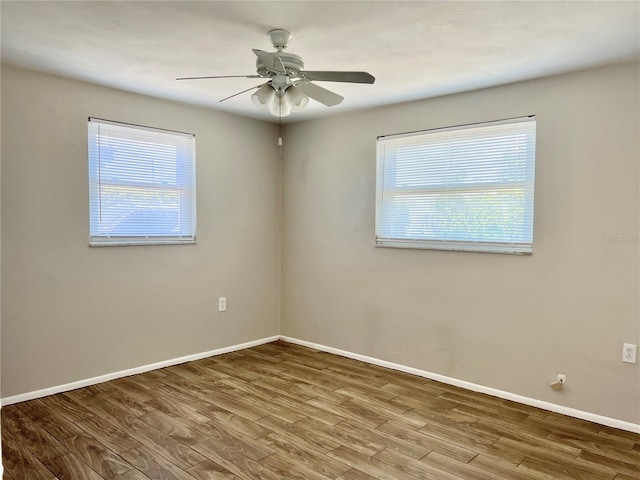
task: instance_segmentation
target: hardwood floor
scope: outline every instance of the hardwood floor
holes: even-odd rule
[[[2,443],[5,480],[96,480],[291,479],[388,480],[554,479],[621,480],[640,479],[640,435],[605,427],[349,359],[282,342],[273,343],[142,374],[2,408]]]

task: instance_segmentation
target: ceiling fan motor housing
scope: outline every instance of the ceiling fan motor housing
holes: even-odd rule
[[[304,69],[304,64],[302,58],[299,56],[291,53],[277,52],[272,53],[279,57],[285,68],[286,75],[290,77],[294,77],[298,76],[299,72]],[[274,72],[268,69],[264,63],[260,58],[257,58],[256,63],[256,69],[258,74],[262,76],[272,76],[278,74],[278,72]]]

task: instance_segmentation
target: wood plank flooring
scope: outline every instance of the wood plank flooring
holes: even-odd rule
[[[609,428],[322,352],[282,342],[277,342],[159,370],[2,408],[2,443],[5,480],[190,480],[197,479],[412,480],[557,479],[618,480],[640,479],[640,435]]]

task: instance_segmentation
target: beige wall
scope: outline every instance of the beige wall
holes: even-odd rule
[[[283,169],[283,269],[282,334],[401,364],[486,386],[634,423],[640,423],[640,366],[621,363],[622,342],[640,343],[639,180],[640,79],[638,65],[623,65],[289,125],[285,132],[285,161]],[[528,115],[537,114],[537,148],[534,255],[528,256],[374,248],[375,138],[380,135]],[[553,392],[548,385],[559,371],[567,374],[568,384],[564,392]],[[609,238],[618,238],[618,244],[606,244]]]
[[[262,122],[3,66],[2,80],[2,398],[164,360],[224,347],[277,334],[279,330],[280,268],[280,163],[276,154],[277,127]],[[189,132],[196,134],[198,234],[198,245],[88,248],[87,118],[91,116]],[[227,296],[228,312],[217,313],[217,297]]]
[[[639,65],[619,66],[289,125],[286,129],[283,180],[275,149],[276,127],[269,124],[8,67],[2,68],[2,398],[280,333],[506,391],[640,424],[640,366],[621,363],[622,342],[640,343],[639,166]],[[538,141],[534,256],[526,257],[490,254],[374,249],[375,137],[383,134],[526,115],[538,115]],[[187,246],[88,248],[86,122],[88,115],[191,132],[197,137],[198,189],[198,245]],[[568,388],[559,394],[547,387],[558,371],[568,374]],[[228,296],[228,312],[217,313],[217,296]]]

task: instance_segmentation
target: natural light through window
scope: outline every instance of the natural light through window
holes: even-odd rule
[[[138,245],[180,243],[193,243],[195,239],[196,224],[195,209],[195,139],[193,135],[90,118],[88,126],[89,140],[90,232],[91,246],[112,245]]]
[[[516,119],[379,137],[377,145],[376,236],[376,246],[528,254],[532,253],[533,231],[536,121],[534,116]]]

